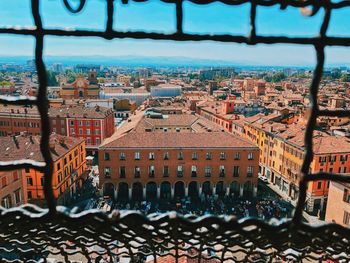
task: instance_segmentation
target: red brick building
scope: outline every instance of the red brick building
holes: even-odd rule
[[[25,132],[31,135],[39,135],[41,132],[41,125],[40,116],[38,111],[36,107],[29,107],[9,105],[5,106],[6,105],[0,105],[0,136],[19,135],[21,132]]]
[[[94,150],[107,138],[111,136],[115,132],[114,118],[114,114],[112,109],[97,106],[92,108],[88,108],[78,105],[80,106],[56,107],[50,108],[50,118],[52,125],[53,132],[62,133],[65,131],[65,135],[72,137],[78,137],[86,139],[86,146],[88,150]],[[64,119],[64,125],[62,124]]]
[[[104,195],[108,195],[118,199],[125,199],[130,198],[138,200],[160,198],[169,198],[187,196],[197,196],[203,193],[208,195],[214,193],[219,195],[232,194],[239,196],[256,196],[257,184],[259,148],[246,140],[227,133],[202,118],[192,115],[182,114],[184,115],[168,115],[161,119],[143,118],[137,122],[137,115],[124,128],[119,130],[113,138],[109,139],[99,149],[100,186],[102,186]]]
[[[81,105],[72,105],[68,106],[56,107],[49,108],[49,117],[52,132],[66,136],[73,136],[86,139],[87,147],[93,149],[97,148],[102,143],[104,139],[109,137],[115,132],[114,118],[114,114],[112,109],[97,106],[92,108],[87,108]],[[41,135],[41,122],[40,115],[36,107],[30,107],[10,105],[6,106],[1,105],[0,108],[0,136],[17,135],[21,133],[25,133],[29,135]]]

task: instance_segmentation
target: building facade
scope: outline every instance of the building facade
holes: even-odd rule
[[[260,173],[269,179],[270,184],[273,189],[283,196],[288,197],[292,202],[296,202],[299,192],[299,182],[301,178],[301,168],[304,160],[305,150],[304,140],[305,126],[302,122],[289,125],[277,122],[274,115],[268,116],[259,115],[246,119],[244,129],[246,136],[260,148]],[[346,138],[333,136],[320,132],[315,132],[313,136],[313,160],[310,166],[310,173],[326,172],[335,173],[348,173],[350,169],[349,155],[350,153],[350,144]],[[325,212],[327,202],[329,186],[329,182],[324,180],[309,182],[307,190],[306,210],[310,213],[315,215]]]
[[[328,203],[332,205],[327,205],[326,215],[325,219],[327,222],[331,222],[339,224],[349,228],[350,224],[350,185],[348,184],[331,181],[330,184],[328,198]]]
[[[54,169],[52,179],[52,185],[55,197],[59,199],[59,203],[64,203],[65,197],[71,197],[82,184],[81,180],[86,168],[86,156],[85,141],[80,138],[68,137],[55,134],[51,134],[50,139],[50,149],[54,164]],[[44,162],[43,158],[40,151],[40,136],[19,135],[19,136],[0,137],[1,144],[4,148],[4,154],[1,159],[3,161],[11,161],[28,159],[38,162]],[[44,174],[32,168],[24,168],[20,172],[25,182],[23,189],[23,201],[33,202],[39,204],[43,204],[44,200]]]
[[[97,80],[96,71],[89,71],[88,75],[88,79],[81,75],[78,75],[76,79],[73,83],[69,84],[65,83],[62,84],[60,90],[60,97],[64,99],[95,99],[99,98],[99,93],[100,89],[98,85]]]
[[[21,169],[12,171],[0,172],[0,177],[1,187],[0,196],[1,206],[5,208],[9,208],[21,205],[22,204],[27,203],[27,190],[25,177],[23,177]]]
[[[41,121],[39,113],[36,107],[29,107],[10,105],[0,105],[0,136],[4,136],[17,135],[24,132],[30,135],[39,135],[41,132]]]
[[[65,130],[67,136],[72,137],[77,137],[85,139],[88,150],[96,150],[99,145],[107,138],[113,134],[115,130],[114,117],[114,113],[112,109],[97,106],[89,108],[80,105],[78,106],[58,107],[50,108],[49,112],[51,121],[57,126],[53,127],[53,132],[61,132]],[[62,120],[65,120],[65,128],[62,124]]]
[[[116,137],[100,147],[99,152],[100,185],[103,189],[103,194],[118,199],[133,199],[139,200],[161,198],[177,198],[185,196],[194,196],[216,194],[221,195],[230,194],[248,197],[255,196],[257,191],[258,157],[258,148],[246,140],[221,131],[220,128],[216,131],[211,128],[209,133],[205,126],[207,122],[199,118],[177,115],[170,115],[165,119],[143,118],[133,130]]]

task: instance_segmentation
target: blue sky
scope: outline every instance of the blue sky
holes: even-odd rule
[[[188,42],[184,43],[165,41],[137,40],[117,40],[107,41],[96,38],[68,38],[46,37],[45,42],[45,55],[85,56],[92,55],[117,56],[133,55],[140,56],[181,56],[225,60],[240,63],[272,65],[314,65],[314,52],[312,48],[295,45],[277,45],[269,46],[265,45],[251,46],[236,44],[226,44],[211,42]],[[249,5],[236,6],[232,7],[217,3],[206,6],[199,6],[185,1],[184,6],[184,31],[191,33],[218,33],[247,34],[249,30]],[[175,6],[171,4],[164,4],[159,1],[151,0],[147,3],[138,3],[132,2],[126,6],[116,0],[115,18],[114,29],[119,30],[143,30],[155,32],[175,32]],[[301,15],[299,10],[292,8],[282,11],[275,7],[259,7],[257,11],[257,34],[265,35],[314,36],[318,34],[318,29],[323,16],[322,11],[313,17],[305,17]],[[41,0],[41,9],[43,16],[43,23],[45,28],[70,28],[104,30],[106,0],[87,0],[87,4],[80,14],[72,15],[65,8],[62,0]],[[33,26],[30,8],[30,0],[0,0],[0,26]],[[25,55],[32,55],[34,43],[32,37],[7,36],[0,36],[0,55],[12,56]],[[328,35],[339,36],[350,36],[350,8],[333,11]],[[327,48],[327,63],[331,64],[350,63],[350,48]],[[70,0],[73,4],[78,0]]]

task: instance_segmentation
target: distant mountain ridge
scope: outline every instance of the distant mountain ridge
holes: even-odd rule
[[[159,67],[163,66],[182,67],[228,67],[251,68],[287,68],[285,67],[294,68],[312,68],[312,65],[265,65],[251,61],[233,61],[199,58],[195,58],[176,56],[156,56],[152,57],[127,55],[123,56],[101,56],[97,55],[85,56],[44,56],[45,63],[50,66],[54,63],[61,63],[65,66],[70,66],[80,64],[97,64],[107,66],[140,67]],[[0,56],[0,63],[7,63],[24,64],[29,60],[33,59],[33,57],[27,56]],[[326,65],[330,67],[346,66],[350,66],[350,63],[336,64]]]

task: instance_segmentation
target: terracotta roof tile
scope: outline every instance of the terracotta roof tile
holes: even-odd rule
[[[89,118],[97,119],[104,118],[108,115],[113,113],[112,109],[103,107],[96,107],[90,108],[82,106],[78,105],[80,106],[62,107],[53,107],[49,109],[49,115],[52,117],[59,116],[63,118],[64,117],[77,118],[84,118],[84,114],[85,115]]]
[[[0,146],[3,152],[0,157],[0,161],[12,161],[19,160],[28,159],[39,162],[44,162],[44,160],[40,150],[40,136],[19,135],[15,136],[0,137]],[[64,155],[80,144],[85,139],[72,137],[68,137],[56,134],[53,133],[50,137],[50,144],[55,147],[51,149],[51,155],[54,161],[58,160]]]
[[[245,139],[223,132],[190,133],[165,132],[161,133],[145,132],[130,132],[101,147],[102,148],[257,148],[254,144]]]

